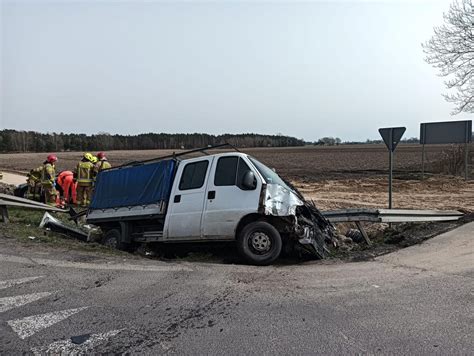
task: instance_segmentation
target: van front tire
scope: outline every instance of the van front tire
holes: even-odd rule
[[[280,255],[282,247],[282,240],[280,234],[275,227],[268,223],[263,221],[259,221],[250,223],[244,227],[237,238],[237,247],[240,255],[248,262],[255,265],[268,265],[275,261]]]

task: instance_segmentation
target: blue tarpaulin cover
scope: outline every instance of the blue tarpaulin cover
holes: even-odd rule
[[[164,200],[168,200],[170,195],[176,164],[175,160],[166,160],[157,162],[102,171],[97,177],[96,184],[90,208],[95,209],[117,208],[127,206],[145,205],[159,202]]]

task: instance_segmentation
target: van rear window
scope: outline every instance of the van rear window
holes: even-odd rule
[[[190,163],[189,163],[184,167],[182,175],[179,186],[179,190],[197,189],[202,187],[204,183],[209,162],[206,160]]]

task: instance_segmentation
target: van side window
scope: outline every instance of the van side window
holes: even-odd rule
[[[179,186],[179,190],[197,189],[202,187],[204,183],[209,162],[205,159],[204,161],[200,161],[187,164],[184,168],[183,171]]]
[[[214,180],[214,186],[231,186],[235,185],[238,161],[239,158],[235,156],[229,157],[222,157],[218,159]]]
[[[214,181],[214,186],[233,186],[235,185],[242,189],[242,186],[241,186],[244,174],[251,169],[249,167],[242,158],[234,156],[229,157],[220,157],[217,163]]]

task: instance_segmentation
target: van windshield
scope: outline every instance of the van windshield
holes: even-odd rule
[[[278,184],[284,187],[289,190],[291,190],[287,185],[278,175],[278,174],[268,167],[254,158],[249,156],[250,161],[251,161],[268,184]]]

